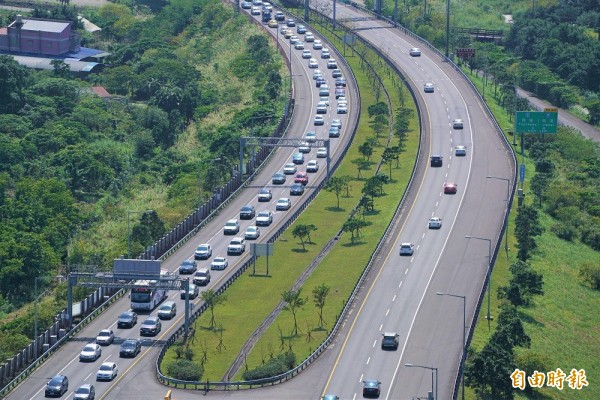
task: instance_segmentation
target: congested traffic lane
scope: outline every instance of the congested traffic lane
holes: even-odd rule
[[[154,374],[145,373],[149,367],[152,372],[159,345],[182,323],[184,306],[179,292],[171,292],[168,299],[177,302],[178,311],[177,316],[171,320],[163,321],[162,330],[156,337],[143,339],[142,353],[131,359],[119,359],[119,344],[126,338],[140,338],[138,327],[147,315],[156,315],[156,310],[146,315],[140,314],[138,325],[129,329],[121,329],[115,326],[120,313],[130,309],[130,302],[127,296],[119,300],[82,330],[76,337],[65,345],[10,394],[6,399],[38,399],[43,397],[45,384],[53,375],[62,374],[68,376],[70,382],[68,396],[81,384],[92,383],[96,388],[96,398],[114,398],[147,399],[156,396],[156,391],[164,388],[154,380]],[[257,242],[265,241],[271,232],[277,229],[295,209],[303,198],[307,197],[327,171],[323,162],[317,173],[310,173],[310,182],[302,196],[289,196],[289,178],[285,185],[272,185],[272,175],[289,162],[296,149],[280,148],[275,153],[268,165],[255,178],[252,185],[246,189],[236,198],[193,238],[165,261],[162,266],[172,272],[176,272],[182,261],[193,258],[195,249],[202,243],[211,243],[214,252],[210,259],[198,262],[199,267],[209,265],[216,255],[229,258],[229,267],[223,271],[211,271],[212,279],[209,287],[213,287],[229,277],[238,266],[249,257],[249,250],[242,256],[226,256],[226,248],[232,236],[223,236],[223,227],[228,219],[239,218],[239,210],[247,204],[254,204],[257,212],[268,210],[273,212],[273,223],[267,227],[261,227],[261,235]],[[301,58],[301,51],[289,47],[289,42],[280,36],[283,51],[290,51],[293,68],[294,96],[296,103],[292,120],[287,137],[302,137],[308,130],[316,130],[319,138],[327,138],[326,128],[332,119],[342,119],[341,138],[332,139],[330,154],[333,162],[339,156],[348,140],[357,116],[351,105],[356,102],[356,90],[349,81],[346,92],[350,100],[349,113],[344,115],[333,114],[331,105],[326,115],[326,123],[323,128],[313,129],[314,117],[319,96],[306,60]],[[85,344],[93,342],[98,332],[107,328],[113,329],[117,338],[114,344],[103,347],[102,355],[96,362],[79,363],[79,354]],[[105,361],[118,363],[119,374],[112,382],[95,382],[95,374],[100,364]],[[279,197],[292,197],[292,207],[287,211],[275,211],[275,204]],[[258,191],[266,186],[272,190],[272,201],[258,203]],[[245,220],[240,222],[240,235],[255,221]],[[333,77],[328,73],[324,78],[334,87]],[[316,149],[312,148],[308,160],[316,157]],[[201,301],[197,299],[192,303],[197,304]]]

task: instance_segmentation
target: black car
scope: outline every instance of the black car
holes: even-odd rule
[[[251,205],[245,205],[247,206],[242,207],[239,215],[241,220],[242,219],[253,219],[255,216],[255,207]]]
[[[294,183],[290,188],[290,195],[302,195],[304,192],[304,187],[302,184],[298,183]]]
[[[399,345],[399,338],[398,340],[399,335],[397,333],[393,332],[386,332],[383,334],[383,338],[381,344],[381,348],[384,350],[389,349],[393,350],[397,350]]]
[[[120,313],[117,324],[118,328],[130,328],[137,324],[137,313],[130,311]]]
[[[138,339],[126,339],[121,345],[119,355],[121,357],[134,357],[141,352],[141,341]]]
[[[286,175],[280,172],[276,172],[272,177],[272,183],[275,184],[284,184],[286,180]]]
[[[441,167],[443,162],[442,161],[443,157],[440,155],[432,155],[430,161],[430,165],[433,167]]]
[[[48,397],[55,397],[53,396],[61,397],[64,393],[68,391],[68,378],[63,375],[55,375],[47,384],[45,390],[45,396]]]
[[[363,397],[374,397],[376,398],[380,396],[380,384],[382,383],[376,380],[366,380],[362,382],[364,383],[363,390]]]
[[[180,264],[179,269],[179,273],[182,274],[193,274],[197,269],[197,264],[195,260],[185,260]]]

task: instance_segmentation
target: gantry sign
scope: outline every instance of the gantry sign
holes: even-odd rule
[[[251,151],[250,174],[254,167],[254,161],[255,147],[291,147],[295,148],[304,147],[315,148],[324,147],[327,149],[326,164],[326,179],[329,179],[330,173],[330,139],[317,139],[313,142],[308,142],[303,138],[289,138],[267,137],[241,137],[240,142],[239,165],[240,171],[243,171],[244,159],[244,151],[246,147],[250,147]]]
[[[78,286],[96,288],[104,287],[106,288],[130,290],[136,286],[135,282],[139,280],[147,280],[152,281],[152,287],[158,289],[185,291],[184,293],[189,293],[189,278],[181,279],[178,274],[161,272],[161,262],[156,260],[124,259],[114,259],[114,267],[113,271],[97,271],[95,266],[86,266],[82,268],[77,268],[69,273],[68,282],[68,326],[71,330],[73,305],[72,294],[72,286]],[[189,296],[185,297],[185,335],[187,336],[189,329],[190,305]]]

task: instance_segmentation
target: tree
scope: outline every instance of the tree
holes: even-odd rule
[[[25,67],[20,65],[12,56],[6,55],[0,55],[0,114],[9,113],[15,113],[21,109],[25,103],[27,96],[25,90],[27,88],[29,79],[31,75],[30,71]]]
[[[70,68],[68,64],[67,64],[62,60],[56,59],[51,60],[51,64],[53,67],[53,72],[56,77],[58,77],[68,79],[70,78]]]
[[[204,301],[211,312],[210,328],[214,330],[215,324],[214,310],[217,305],[223,304],[227,300],[227,296],[224,293],[218,294],[212,289],[207,289],[201,293],[201,299]]]
[[[383,102],[379,102],[375,104],[373,104],[368,106],[368,114],[370,118],[372,118],[378,115],[384,115],[382,116],[388,115],[389,111],[389,109],[387,103]]]
[[[363,158],[359,158],[357,159],[352,160],[352,164],[353,163],[357,165],[357,179],[361,178],[361,171],[364,170],[368,169],[371,163]]]
[[[499,343],[503,343],[506,348],[512,348],[516,346],[527,348],[529,348],[531,344],[531,339],[526,333],[518,311],[515,306],[508,304],[501,305],[498,317],[498,324],[496,329],[490,340]]]
[[[580,266],[579,273],[579,277],[582,278],[585,283],[595,290],[600,290],[600,266],[592,262],[585,262]]]
[[[511,301],[515,306],[529,306],[533,295],[543,295],[543,278],[542,274],[535,272],[529,264],[520,260],[518,260],[509,267],[512,276],[509,282],[509,286],[515,286],[517,289],[518,297]]]
[[[389,122],[386,116],[384,115],[376,115],[370,123],[370,125],[374,132],[375,132],[376,138],[379,138],[381,133],[385,131],[389,124]]]
[[[516,366],[512,348],[505,348],[500,344],[490,340],[484,347],[481,352],[475,354],[467,364],[465,370],[465,383],[469,386],[474,388],[481,395],[486,392],[491,393],[492,398],[497,399],[513,399],[514,397],[510,377]]]
[[[156,211],[152,210],[149,210],[141,214],[138,224],[134,225],[131,232],[131,239],[141,244],[145,247],[150,245],[160,238],[166,231],[165,223],[159,217]]]
[[[370,161],[370,157],[372,156],[373,152],[373,145],[368,141],[366,141],[357,148],[359,152],[364,158],[367,162]]]
[[[292,313],[294,322],[294,326],[292,332],[292,336],[296,336],[298,333],[297,320],[296,315],[298,310],[306,303],[307,299],[301,297],[301,289],[296,290],[298,291],[288,290],[282,293],[282,299],[286,304],[283,309]]]
[[[549,179],[548,174],[544,173],[536,173],[531,180],[531,189],[539,200],[539,207],[542,207],[543,197],[544,199],[544,193],[548,187]]]
[[[296,224],[292,230],[292,234],[294,238],[299,238],[303,247],[303,251],[306,251],[305,244],[308,240],[308,238],[310,234],[310,230],[309,225],[303,224]]]
[[[410,119],[414,112],[410,109],[402,107],[397,110],[395,123],[394,124],[394,134],[398,137],[399,141],[399,148],[404,149],[407,138],[407,134],[409,130],[410,123]]]
[[[313,224],[308,224],[307,227],[307,235],[308,243],[313,243],[311,236],[311,232],[318,230],[317,226]]]
[[[534,250],[537,246],[534,237],[539,235],[543,232],[543,228],[540,225],[537,210],[531,206],[525,205],[519,208],[515,222],[515,235],[517,239],[517,243],[518,251],[517,258],[522,261],[527,261],[530,256],[530,252]]]
[[[343,224],[342,229],[343,232],[351,232],[351,243],[354,243],[357,238],[360,237],[360,229],[369,225],[366,221],[352,217],[351,217]]]
[[[334,176],[329,178],[329,179],[324,187],[326,191],[334,193],[336,195],[337,203],[337,209],[340,209],[340,202],[339,198],[341,193],[347,185],[346,181],[347,180],[343,177]]]
[[[325,284],[321,284],[313,289],[313,300],[315,305],[319,310],[319,327],[322,327],[325,323],[323,316],[323,309],[325,305],[325,301],[331,288]]]
[[[398,160],[398,153],[396,153],[395,149],[391,147],[386,147],[381,156],[381,160],[390,167],[390,179],[392,176],[392,163],[394,160]]]

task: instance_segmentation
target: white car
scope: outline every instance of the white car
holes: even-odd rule
[[[321,115],[316,115],[314,118],[314,125],[317,126],[324,125],[324,117]]]
[[[313,79],[315,80],[319,77],[323,77],[322,71],[318,69],[316,69],[315,71],[314,69],[313,75]]]
[[[414,251],[414,245],[411,243],[402,243],[400,247],[400,249],[399,253],[401,256],[404,255],[413,255]]]
[[[415,57],[419,57],[421,56],[421,52],[419,48],[411,48],[409,52],[410,56]]]
[[[260,235],[260,231],[258,227],[256,226],[249,226],[246,230],[244,234],[244,236],[246,240],[253,240],[257,239]]]
[[[256,221],[256,225],[261,226],[269,226],[272,222],[272,215],[271,211],[262,211],[257,214]]]
[[[212,249],[210,244],[207,243],[199,245],[195,251],[194,258],[197,259],[207,259],[211,257],[212,253]]]
[[[228,261],[226,258],[222,257],[215,257],[211,264],[211,270],[223,270],[227,268],[228,266]]]
[[[312,57],[312,53],[308,50],[304,50],[302,53],[302,58],[305,59],[311,59]],[[310,68],[310,65],[309,66]]]
[[[313,49],[317,50],[321,50],[323,48],[322,41],[318,39],[315,39],[313,42]]]
[[[117,376],[118,372],[118,368],[116,364],[112,362],[104,362],[99,368],[96,375],[96,380],[100,381],[105,380],[111,381]]]
[[[318,63],[316,59],[314,58],[310,58],[308,62],[308,67],[312,69],[314,69],[318,68]]]
[[[324,47],[321,51],[321,58],[324,59],[329,59],[330,57],[330,53],[329,49],[325,48]]]
[[[315,131],[308,131],[305,135],[305,140],[309,143],[314,143],[317,139],[317,135]]]
[[[281,198],[277,200],[276,205],[276,210],[278,211],[282,211],[289,210],[291,206],[291,200],[288,198]]]
[[[294,44],[294,48],[297,50],[304,50],[304,43],[302,41],[298,41]]]
[[[245,239],[244,239],[240,237],[234,237],[230,242],[230,243],[227,248],[227,255],[240,255],[245,252]]]
[[[261,11],[260,7],[256,6],[253,6],[251,9],[251,15],[260,15]]]
[[[292,163],[286,163],[284,166],[284,167],[283,171],[285,175],[292,175],[296,173],[297,171],[297,169],[296,164]]]
[[[432,83],[425,83],[424,88],[424,92],[427,93],[433,93],[435,89],[434,88],[434,84]]]
[[[335,59],[329,59],[327,63],[327,69],[336,69],[338,68],[337,63]]]
[[[289,39],[291,44],[294,45],[300,41],[299,37],[296,35],[291,35]]]
[[[80,361],[96,361],[101,355],[102,351],[100,345],[99,345],[95,343],[89,343],[84,347],[80,353],[79,358]]]
[[[113,343],[114,339],[114,334],[112,330],[110,329],[104,329],[99,332],[99,333],[96,338],[96,343],[100,345],[109,345]]]
[[[325,147],[319,147],[317,150],[316,154],[317,158],[326,158],[328,153],[327,152],[327,148]]]
[[[462,119],[454,119],[452,123],[453,130],[454,129],[463,129],[464,124]]]
[[[348,108],[347,103],[339,103],[337,107],[337,114],[347,114],[348,110]]]
[[[341,130],[342,126],[342,122],[341,119],[333,119],[331,123],[331,124],[332,127],[336,127]]]
[[[312,32],[308,31],[305,34],[305,41],[308,42],[314,42],[315,40],[314,34]]]
[[[303,153],[310,153],[311,149],[308,143],[309,142],[303,141],[300,144],[299,148],[298,146],[298,152]]]
[[[308,172],[318,172],[319,168],[319,165],[317,161],[315,160],[311,160],[307,163],[306,170]]]
[[[431,229],[440,229],[442,225],[442,219],[437,217],[431,217],[428,222],[428,228]]]
[[[327,106],[329,106],[329,97],[323,96],[321,97],[319,97],[319,102],[321,102],[325,104]]]
[[[455,147],[455,155],[458,156],[466,156],[466,150],[467,152],[466,146],[465,146],[460,145]]]

